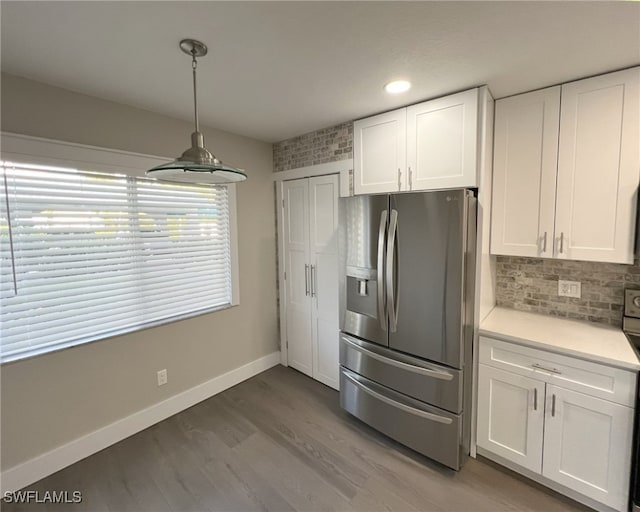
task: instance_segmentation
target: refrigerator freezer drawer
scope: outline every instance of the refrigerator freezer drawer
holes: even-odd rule
[[[461,413],[463,408],[463,386],[462,371],[431,363],[375,345],[342,333],[340,337],[340,364],[348,369],[382,385],[419,400],[457,414]]]
[[[367,424],[384,434],[418,452],[457,471],[461,465],[461,439],[462,415],[453,414],[422,403],[375,383],[344,368],[340,370],[340,395],[341,407]]]

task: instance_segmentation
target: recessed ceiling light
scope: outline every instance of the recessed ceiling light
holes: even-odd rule
[[[397,94],[405,92],[410,89],[411,85],[410,81],[402,80],[398,80],[387,83],[384,87],[386,92],[392,94]]]

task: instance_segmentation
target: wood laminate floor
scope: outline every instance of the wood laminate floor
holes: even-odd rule
[[[277,366],[226,391],[36,483],[28,488],[42,492],[55,490],[82,491],[84,500],[79,504],[2,504],[5,512],[94,511],[126,512],[131,511],[328,511],[334,510],[383,511],[583,511],[589,509],[485,462],[469,459],[460,472],[455,472],[416,454],[372,430],[340,409],[337,392],[291,369]]]

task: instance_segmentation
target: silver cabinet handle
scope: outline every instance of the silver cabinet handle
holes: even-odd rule
[[[363,391],[373,397],[391,406],[413,415],[429,420],[445,424],[450,424],[454,421],[449,418],[431,413],[403,404],[381,394],[366,386],[345,372],[343,375],[351,381],[355,385]]]
[[[312,265],[311,264],[310,271],[310,285],[311,297],[316,297],[317,294],[315,289],[316,285],[316,278],[317,276],[315,275],[316,271],[316,266]]]
[[[538,395],[537,388],[534,388],[534,411],[537,411]]]
[[[402,169],[398,168],[398,191],[401,191],[401,170]]]
[[[395,277],[396,263],[398,218],[398,214],[397,210],[391,210],[389,228],[387,235],[386,260],[386,285],[387,307],[389,316],[390,332],[396,332],[397,326],[398,305],[397,282]]]
[[[560,246],[559,251],[561,254],[565,251],[563,251],[564,241],[564,234],[565,233],[561,232],[560,241]]]
[[[354,170],[350,169],[348,173],[349,179],[349,196],[353,196],[354,194]]]
[[[554,417],[555,417],[556,405],[556,396],[554,393],[552,396],[552,405],[551,416]]]
[[[307,264],[305,264],[305,295],[308,296],[309,294],[309,265]]]
[[[381,212],[378,237],[377,271],[377,296],[378,316],[381,327],[383,331],[387,331],[387,321],[386,306],[384,290],[384,269],[385,243],[386,227],[388,212],[385,210]]]
[[[531,366],[535,369],[541,370],[544,371],[555,374],[560,375],[562,372],[555,368],[550,368],[543,366],[538,363],[533,363]]]
[[[542,252],[545,253],[546,253],[547,249],[547,231],[544,232],[543,241],[543,245]]]
[[[395,360],[362,347],[343,336],[342,341],[349,345],[349,347],[367,356],[387,364],[410,372],[419,374],[428,377],[449,381],[453,380],[454,376],[448,372],[437,370],[433,370],[426,368]]]
[[[408,168],[409,178],[409,189],[411,192],[412,188],[412,171],[411,167]]]

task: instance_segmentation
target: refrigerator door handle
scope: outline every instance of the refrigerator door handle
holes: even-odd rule
[[[387,236],[386,259],[386,286],[387,308],[389,313],[390,332],[396,332],[397,327],[398,299],[397,289],[396,268],[396,257],[397,249],[396,244],[397,240],[398,214],[397,210],[392,209],[390,215],[389,229]]]
[[[343,375],[348,379],[356,386],[366,393],[384,403],[408,413],[428,420],[450,425],[453,421],[452,419],[415,408],[392,399],[370,388],[343,370]]]
[[[386,227],[388,211],[384,209],[381,213],[379,228],[378,244],[377,263],[377,294],[378,316],[381,327],[383,331],[387,331],[387,319],[385,298],[384,287],[384,269],[385,247],[385,243]]]

